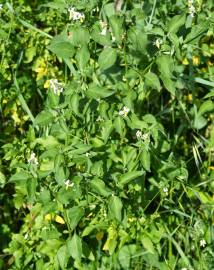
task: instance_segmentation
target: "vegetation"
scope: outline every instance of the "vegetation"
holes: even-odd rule
[[[105,0],[70,0],[36,1],[14,0],[1,2],[0,9],[0,53],[0,109],[1,113],[0,136],[0,198],[1,202],[0,221],[0,269],[23,270],[54,270],[67,269],[94,270],[98,269],[199,270],[214,270],[214,154],[214,63],[214,13],[212,0],[146,0],[109,1]]]

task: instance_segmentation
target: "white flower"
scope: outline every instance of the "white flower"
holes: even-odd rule
[[[98,122],[104,121],[103,120],[101,116],[97,116],[99,117],[95,120]]]
[[[206,245],[206,243],[205,239],[201,239],[203,240],[200,240],[200,247],[205,247]]]
[[[157,38],[153,44],[159,49],[160,49],[161,45],[163,42],[160,38]]]
[[[194,18],[195,12],[196,14],[196,9],[193,4],[195,2],[192,0],[188,0],[188,5],[189,11],[188,12],[192,18],[193,16]]]
[[[3,8],[3,4],[0,4],[0,10]]]
[[[107,31],[107,26],[108,26],[106,22],[100,21],[101,28],[102,30],[100,34],[104,36],[106,35]]]
[[[139,130],[137,130],[136,135],[137,139],[141,140],[145,142],[147,140],[149,140],[149,134],[148,133],[142,134],[143,133]]]
[[[74,183],[71,183],[71,181],[69,179],[64,182],[64,183],[66,187],[66,191],[69,187],[73,187],[74,185]]]
[[[143,136],[141,131],[139,129],[136,133],[136,136],[138,139],[142,139],[142,135]]]
[[[126,117],[128,114],[130,110],[130,109],[125,106],[124,106],[122,110],[119,111],[119,115],[122,116]]]
[[[87,152],[86,151],[86,155],[85,153],[86,157],[92,156],[91,155],[91,153]]]
[[[103,28],[100,34],[104,36],[105,36],[107,32],[107,28]]]
[[[28,158],[28,163],[31,164],[38,166],[37,165],[39,164],[38,161],[34,152],[32,152],[29,159]]]
[[[163,190],[164,193],[168,193],[168,188],[166,187],[164,187]]]
[[[57,79],[51,79],[50,81],[50,85],[51,91],[52,89],[55,95],[61,95],[59,94],[63,92],[63,87],[62,83],[59,83]]]
[[[69,9],[68,7],[69,16],[69,20],[74,20],[74,21],[78,20],[83,21],[85,19],[85,15],[82,13],[75,11],[75,8],[71,7]]]

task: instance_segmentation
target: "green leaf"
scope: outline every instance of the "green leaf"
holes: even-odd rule
[[[159,71],[163,77],[168,78],[170,78],[172,73],[174,69],[173,60],[169,55],[162,55],[158,57],[156,61]]]
[[[153,244],[149,237],[145,236],[143,236],[141,240],[143,245],[145,249],[149,251],[150,253],[154,254],[155,252]]]
[[[0,171],[0,184],[3,185],[5,184],[6,180],[6,178],[4,174]]]
[[[129,183],[130,182],[135,179],[143,175],[144,173],[144,171],[131,171],[133,172],[128,172],[122,175],[119,179],[119,185],[122,186]]]
[[[141,154],[140,157],[141,162],[143,166],[146,171],[150,171],[150,153],[145,149],[143,149]]]
[[[123,137],[125,133],[125,125],[124,121],[122,117],[118,116],[117,118],[116,116],[114,123],[114,127],[117,133],[119,133],[121,137]]]
[[[168,32],[171,33],[171,32],[176,33],[179,29],[179,28],[185,24],[186,20],[186,14],[184,13],[180,15],[176,15],[169,21],[168,26]]]
[[[36,125],[43,126],[48,125],[48,124],[53,122],[54,118],[53,114],[48,111],[43,111],[36,116],[34,124]]]
[[[98,59],[98,63],[101,69],[104,70],[110,68],[116,61],[117,57],[117,53],[115,49],[111,48],[105,48],[100,54]]]
[[[207,100],[209,101],[205,101],[204,104],[203,102],[199,109],[198,113],[199,115],[203,115],[205,113],[210,112],[214,110],[214,104],[211,100]]]
[[[168,77],[164,77],[166,76],[162,75],[160,76],[163,83],[166,89],[174,96],[175,96],[176,90],[175,86],[175,82],[174,82]]]
[[[96,178],[94,179],[90,182],[90,186],[91,185],[93,191],[94,191],[100,195],[104,196],[105,197],[109,196],[111,193],[111,191],[105,186],[105,182],[97,178]]]
[[[9,182],[13,182],[27,180],[31,178],[31,176],[28,172],[24,171],[19,171],[21,172],[18,172],[10,177]]]
[[[74,54],[75,52],[74,47],[64,33],[57,36],[52,39],[50,44],[48,47],[48,49],[54,53],[57,57],[66,58],[71,58]]]
[[[122,216],[121,214],[122,208],[123,206],[121,201],[119,197],[113,195],[113,196],[110,197],[108,205],[109,213],[111,217],[117,219],[119,221],[121,221]]]
[[[83,71],[85,68],[90,58],[90,53],[87,47],[85,46],[84,46],[80,48],[77,52],[76,56],[77,64],[80,70]]]
[[[89,44],[90,39],[90,35],[88,29],[81,27],[83,26],[78,27],[74,26],[74,27],[68,30],[71,32],[71,36],[70,41],[73,45],[77,47],[82,46],[87,46],[88,42]]]
[[[67,243],[68,250],[73,259],[80,261],[82,256],[82,241],[80,237],[75,233],[72,238],[73,239],[69,239]]]
[[[82,208],[78,206],[73,206],[75,207],[70,208],[67,212],[68,219],[70,230],[74,230],[77,226],[79,222],[84,215],[84,212]]]
[[[99,99],[100,98],[105,98],[110,96],[114,94],[114,91],[112,90],[107,89],[106,87],[95,85],[91,85],[87,91],[86,94],[89,98]]]
[[[114,15],[110,17],[109,20],[113,34],[117,42],[121,42],[124,29],[123,28],[123,21],[124,21],[123,17],[119,17],[118,15]]]
[[[145,79],[146,85],[150,86],[150,87],[159,91],[161,90],[161,87],[160,82],[157,75],[151,72],[147,72],[149,73],[145,74]]]
[[[57,257],[59,264],[62,269],[65,269],[67,265],[69,259],[67,246],[66,245],[62,245],[64,246],[61,246],[57,252]]]

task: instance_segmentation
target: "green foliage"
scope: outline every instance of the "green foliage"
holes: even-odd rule
[[[40,270],[81,269],[161,269],[189,269],[208,270],[214,268],[213,238],[214,230],[213,224],[214,162],[213,94],[214,70],[212,60],[214,52],[212,1],[165,1],[103,1],[55,0],[51,2],[17,0],[12,3],[5,1],[0,9],[2,27],[0,31],[1,71],[1,82],[0,105],[2,121],[0,140],[0,182],[2,207],[0,231],[2,235],[0,261],[0,269],[36,269]]]

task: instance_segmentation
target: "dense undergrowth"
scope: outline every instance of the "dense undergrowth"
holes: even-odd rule
[[[77,0],[33,1],[15,0],[2,2],[0,6],[0,53],[0,109],[1,113],[0,132],[0,251],[0,269],[40,270],[69,269],[112,269],[209,270],[214,269],[214,121],[214,62],[214,13],[212,0],[181,0],[115,1]]]

